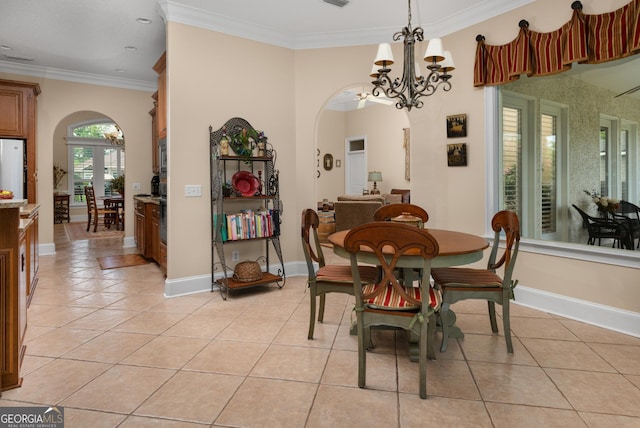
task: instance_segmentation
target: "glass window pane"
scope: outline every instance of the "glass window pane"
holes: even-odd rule
[[[520,109],[505,107],[503,109],[503,127],[502,131],[503,139],[502,168],[504,173],[503,196],[504,205],[502,208],[514,211],[521,217],[521,173],[522,113]]]
[[[547,114],[541,114],[541,159],[542,163],[541,168],[541,229],[542,233],[551,233],[556,231],[556,202],[557,184],[556,163],[557,141],[557,117]]]
[[[608,167],[609,163],[608,159],[609,141],[610,129],[606,126],[601,126],[600,131],[600,194],[603,196],[609,195],[609,172]]]
[[[93,147],[85,147],[77,146],[72,148],[73,154],[73,202],[85,203],[84,187],[90,185],[93,175]]]
[[[620,169],[621,191],[621,199],[629,201],[629,158],[628,154],[629,136],[630,131],[627,129],[622,129],[620,137]]]

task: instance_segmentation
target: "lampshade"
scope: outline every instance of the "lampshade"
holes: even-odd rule
[[[440,38],[435,38],[430,40],[425,53],[424,60],[428,62],[439,62],[444,59],[444,55],[442,42]]]
[[[374,60],[374,65],[382,66],[385,61],[387,66],[388,66],[394,63],[393,55],[392,52],[391,47],[389,43],[379,43],[377,54]]]
[[[453,59],[451,54],[450,51],[444,51],[444,55],[445,57],[441,64],[441,71],[444,72],[449,72],[455,69],[455,67]]]
[[[373,65],[370,73],[370,77],[377,79],[379,76],[380,75],[379,70],[380,67],[374,64]]]
[[[368,181],[371,182],[381,182],[382,180],[382,175],[380,171],[372,171],[368,173]]]

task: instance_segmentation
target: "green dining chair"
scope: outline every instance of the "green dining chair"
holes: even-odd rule
[[[434,354],[431,343],[435,333],[436,314],[441,302],[440,291],[432,288],[429,281],[418,281],[418,286],[403,286],[397,275],[399,263],[403,257],[421,257],[424,276],[429,277],[432,259],[438,255],[439,247],[437,241],[427,230],[400,223],[383,221],[368,223],[351,229],[344,239],[344,248],[350,255],[352,274],[354,279],[355,309],[357,321],[358,349],[358,386],[364,389],[366,382],[366,344],[370,343],[370,328],[383,326],[403,329],[418,336],[419,362],[419,389],[421,398],[426,399],[426,364],[428,356],[433,358]],[[382,272],[380,279],[373,283],[363,280],[360,274],[357,254],[362,251],[373,251]]]
[[[435,285],[441,289],[443,302],[439,312],[442,326],[442,335],[441,352],[445,352],[448,345],[448,316],[450,305],[462,300],[477,299],[487,301],[491,328],[494,333],[498,333],[495,311],[495,303],[502,306],[503,329],[508,353],[513,353],[513,348],[510,330],[510,300],[513,296],[513,289],[517,281],[512,280],[513,272],[518,252],[520,237],[520,226],[517,214],[511,211],[504,210],[495,214],[491,223],[494,234],[494,241],[486,269],[462,268],[458,267],[434,268],[431,272]],[[497,258],[500,251],[502,234],[505,235],[504,247],[501,253],[501,258]],[[502,267],[504,271],[502,277],[495,272]]]
[[[374,214],[374,221],[386,221],[404,214],[409,214],[418,217],[422,220],[423,225],[426,224],[429,218],[428,213],[422,207],[408,203],[401,203],[397,204],[391,204],[380,207]]]
[[[307,282],[310,290],[310,315],[308,335],[309,340],[313,340],[316,312],[316,305],[319,297],[320,302],[318,310],[318,322],[323,322],[325,303],[327,293],[342,293],[353,295],[354,291],[352,272],[350,265],[326,265],[324,255],[318,238],[319,216],[313,209],[304,209],[302,213],[301,226],[301,238],[307,266],[308,274]],[[365,282],[375,282],[378,276],[378,269],[374,266],[358,266],[359,277]],[[318,266],[317,271],[314,263]]]

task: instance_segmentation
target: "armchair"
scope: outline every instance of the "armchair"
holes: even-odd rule
[[[573,208],[579,213],[583,221],[583,227],[587,229],[588,233],[587,245],[601,245],[602,239],[612,239],[612,247],[625,248],[633,249],[633,242],[630,242],[630,233],[625,220],[610,218],[605,218],[593,217],[588,214],[579,208],[574,204],[572,204]]]
[[[627,201],[621,200],[619,210],[614,215],[615,218],[624,222],[630,234],[629,239],[631,242],[630,250],[634,248],[635,239],[640,238],[640,207]],[[636,248],[640,248],[640,239],[635,247]]]

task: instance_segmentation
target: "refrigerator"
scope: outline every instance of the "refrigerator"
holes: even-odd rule
[[[0,139],[0,190],[8,190],[12,191],[14,195],[14,199],[24,199],[26,195],[26,191],[25,187],[26,183],[26,172],[25,155],[24,151],[25,145],[24,140],[12,139]]]

